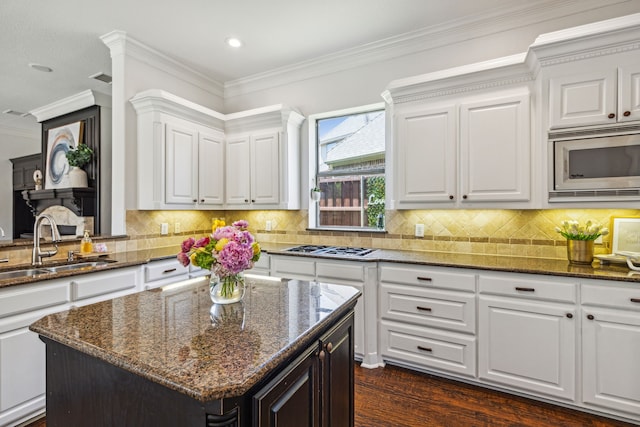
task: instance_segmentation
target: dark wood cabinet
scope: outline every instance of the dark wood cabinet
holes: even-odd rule
[[[29,206],[22,196],[22,191],[31,190],[35,190],[35,183],[33,179],[33,174],[36,169],[43,171],[43,165],[41,153],[11,159],[13,166],[13,239],[19,238],[23,235],[32,233],[35,218]]]
[[[354,427],[354,397],[353,382],[354,378],[353,313],[322,336],[275,378],[253,396],[253,426],[262,427]]]

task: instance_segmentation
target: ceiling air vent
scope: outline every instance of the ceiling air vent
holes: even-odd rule
[[[4,114],[12,115],[17,116],[24,117],[29,114],[17,111],[11,109],[7,109],[2,112]]]
[[[90,76],[88,77],[105,83],[110,84],[112,83],[112,77],[104,73],[100,72]]]

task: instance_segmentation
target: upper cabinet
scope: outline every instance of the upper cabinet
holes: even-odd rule
[[[389,182],[393,182],[392,205],[397,209],[415,209],[439,207],[492,207],[531,206],[531,165],[532,161],[530,93],[530,82],[534,80],[524,65],[525,55],[517,55],[488,63],[477,64],[443,73],[435,73],[392,82],[384,95],[392,113],[391,145],[394,155]]]
[[[280,105],[268,107],[227,115],[225,123],[226,143],[226,192],[225,207],[231,209],[300,209],[300,127],[305,117]]]
[[[299,131],[304,116],[279,105],[227,115],[221,114],[160,90],[149,90],[136,95],[131,101],[138,115],[138,209],[253,209],[299,209]]]
[[[611,124],[640,120],[640,63],[620,68],[608,68],[600,71],[550,78],[550,117],[550,128]]]

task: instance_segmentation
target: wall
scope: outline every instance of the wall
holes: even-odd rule
[[[5,237],[0,236],[0,240],[11,240],[13,233],[13,177],[12,173],[13,169],[13,165],[9,159],[39,153],[41,152],[41,138],[39,129],[32,132],[20,129],[0,128],[0,184],[0,199],[5,202],[0,204],[0,226],[5,232]]]

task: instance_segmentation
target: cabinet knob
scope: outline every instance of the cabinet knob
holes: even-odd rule
[[[452,200],[454,199],[454,196],[453,195],[449,195],[449,199]]]
[[[318,355],[318,357],[320,361],[324,361],[326,354],[324,350],[321,350]]]
[[[571,319],[573,318],[573,314],[571,313],[567,313],[566,316],[567,318]]]
[[[205,202],[205,199],[201,199],[200,202],[203,203]]]
[[[594,320],[594,316],[590,314],[588,316],[587,314],[587,319],[590,320]]]
[[[255,203],[255,199],[252,199],[251,202],[254,203]]]
[[[623,114],[623,116],[627,117],[631,115],[631,112],[629,111],[625,111]]]
[[[328,343],[324,345],[325,349],[329,352],[331,352],[333,347],[331,342]]]
[[[615,114],[614,113],[610,113],[608,116],[609,119],[611,119],[615,118]]]
[[[250,201],[247,199],[245,199],[244,202],[247,203]]]
[[[467,195],[463,195],[462,198],[466,200],[468,197]]]
[[[197,199],[193,199],[193,203],[197,203]]]

